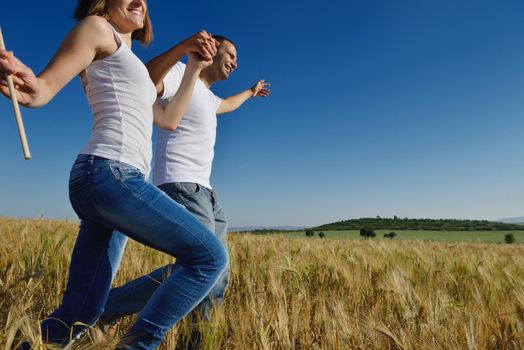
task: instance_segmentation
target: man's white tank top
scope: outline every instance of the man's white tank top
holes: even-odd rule
[[[116,30],[111,26],[119,45],[118,49],[110,55],[100,60],[92,62],[81,75],[82,85],[94,115],[93,133],[87,145],[79,153],[93,155],[126,163],[140,169],[147,177],[149,174],[152,155],[152,144],[153,104],[156,99],[157,92],[145,66],[141,61],[122,40]]]

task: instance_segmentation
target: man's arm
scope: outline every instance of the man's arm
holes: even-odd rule
[[[215,41],[210,34],[203,30],[198,33],[176,45],[167,51],[149,61],[146,65],[150,76],[157,89],[157,94],[160,96],[163,92],[163,80],[165,76],[174,64],[175,65],[184,56],[190,52],[195,52],[199,54],[207,61],[212,59],[216,53],[218,42]]]
[[[229,97],[223,100],[217,110],[217,114],[229,113],[237,109],[250,98],[255,96],[266,97],[270,94],[270,90],[267,88],[271,85],[264,80],[260,80],[254,85],[249,89],[235,95]]]

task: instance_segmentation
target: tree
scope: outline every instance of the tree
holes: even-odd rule
[[[305,231],[305,235],[308,237],[313,237],[314,235],[314,231],[310,229],[309,229]]]
[[[372,238],[376,237],[376,233],[375,232],[372,228],[368,227],[364,227],[360,229],[360,236],[364,238]]]
[[[324,238],[325,237],[325,233],[322,231],[318,233],[318,235],[320,238]]]
[[[504,238],[505,242],[506,243],[511,244],[515,242],[515,238],[513,234],[506,234]]]
[[[398,235],[394,232],[391,232],[383,235],[385,236],[383,237],[387,238],[392,239]]]

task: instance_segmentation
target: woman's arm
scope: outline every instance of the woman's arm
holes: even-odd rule
[[[188,55],[188,62],[185,69],[183,77],[177,92],[170,102],[165,107],[160,104],[158,99],[154,105],[154,121],[159,127],[170,131],[174,131],[180,122],[183,116],[186,112],[193,93],[194,87],[199,77],[201,71],[212,63],[212,60],[206,60],[198,54],[191,51]]]
[[[163,79],[171,68],[184,56],[190,52],[195,52],[200,54],[205,60],[212,60],[215,55],[216,55],[218,42],[212,38],[212,35],[203,30],[176,45],[167,51],[149,61],[146,65],[151,78],[157,89],[157,93],[159,96],[164,92]]]
[[[0,73],[11,74],[17,88],[17,100],[26,107],[40,107],[47,103],[72,79],[86,68],[96,57],[105,55],[115,50],[117,46],[112,31],[103,18],[90,16],[80,22],[66,37],[52,59],[39,76],[35,76],[32,70],[10,52],[0,50]],[[6,96],[10,96],[5,76],[0,74],[0,92]]]

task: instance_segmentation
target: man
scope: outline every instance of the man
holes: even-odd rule
[[[159,128],[153,173],[153,182],[168,195],[182,205],[214,233],[227,248],[227,220],[210,183],[210,179],[216,134],[217,115],[234,111],[250,98],[256,96],[265,97],[269,95],[268,83],[261,79],[249,89],[225,99],[218,98],[209,88],[216,82],[227,79],[237,67],[237,52],[235,44],[227,38],[217,35],[213,36],[219,45],[212,64],[203,71],[195,86],[189,107],[173,133]],[[111,291],[101,321],[110,324],[120,317],[140,311],[150,297],[167,276],[176,271],[172,270],[173,265],[168,265],[154,271],[147,276],[128,283]],[[166,103],[171,100],[179,88],[186,66],[181,62],[171,65],[180,59],[180,52],[172,49],[150,61],[147,65],[151,77],[154,83],[163,85],[160,101]],[[207,322],[211,321],[211,313],[212,303],[221,304],[229,281],[229,270],[227,268],[207,297],[200,303],[192,314],[192,319],[195,324],[199,315]],[[200,344],[200,335],[194,326],[189,344],[189,348],[198,348]]]

